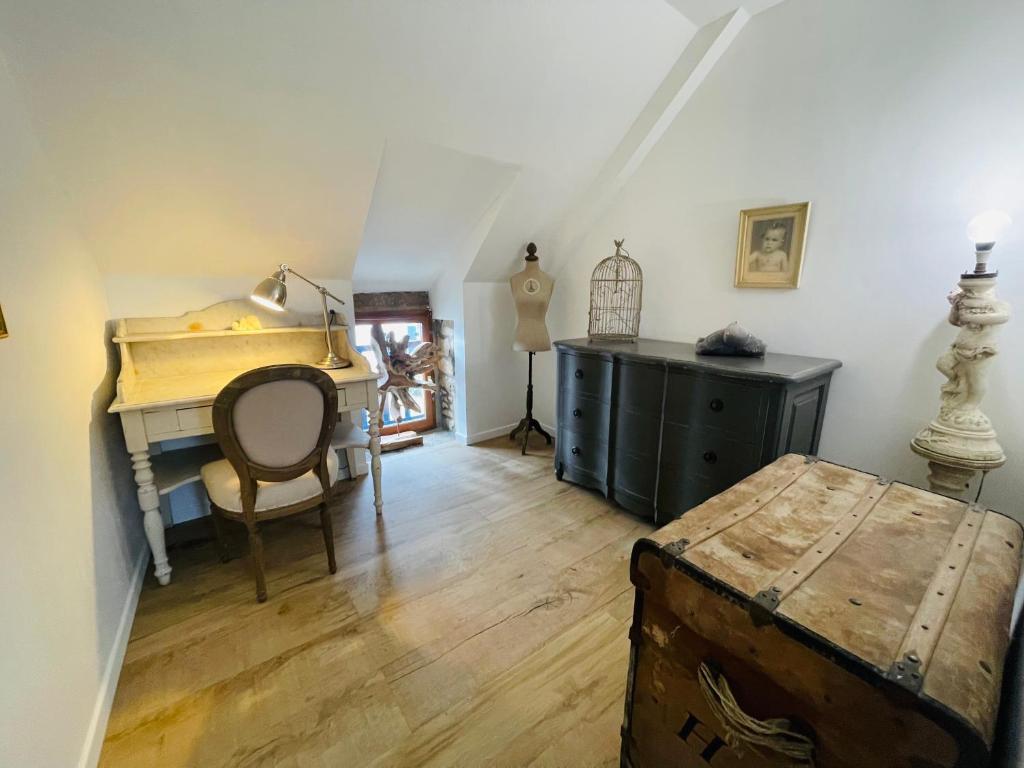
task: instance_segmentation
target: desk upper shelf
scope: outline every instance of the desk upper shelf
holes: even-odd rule
[[[222,388],[237,375],[257,367],[285,363],[311,364],[320,359],[326,350],[322,316],[288,312],[274,313],[244,301],[228,301],[174,318],[130,318],[118,320],[114,338],[121,354],[121,369],[117,383],[117,394],[109,409],[111,413],[181,405],[205,405],[211,403]],[[366,359],[351,346],[345,324],[331,328],[336,353],[352,362],[351,367],[327,372],[338,383],[376,380],[376,375]],[[259,319],[262,329],[251,331],[230,331],[232,321],[251,315]]]

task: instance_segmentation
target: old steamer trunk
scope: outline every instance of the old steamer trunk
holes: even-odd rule
[[[1020,558],[1022,531],[1010,518],[952,499],[821,461],[788,454],[641,541],[634,547],[631,572],[636,594],[625,717],[622,732],[623,766],[764,766],[813,764],[823,768],[984,766],[990,753]]]

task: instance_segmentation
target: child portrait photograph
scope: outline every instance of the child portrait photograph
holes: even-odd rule
[[[804,203],[746,210],[740,211],[740,218],[735,278],[735,287],[798,288],[801,273],[810,204]]]

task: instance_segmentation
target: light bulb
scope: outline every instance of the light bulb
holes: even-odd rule
[[[967,234],[970,240],[978,247],[987,245],[990,249],[1012,223],[1012,219],[1004,211],[990,210],[977,215],[970,220],[967,227]]]

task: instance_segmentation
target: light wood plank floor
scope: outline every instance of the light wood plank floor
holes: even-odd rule
[[[627,566],[632,543],[651,528],[592,493],[554,479],[550,452],[540,440],[525,458],[504,438],[471,448],[437,438],[424,447],[384,456],[384,518],[375,519],[369,478],[344,483],[333,510],[339,570],[329,575],[315,514],[269,525],[265,533],[269,601],[256,603],[243,528],[234,533],[232,562],[221,564],[207,539],[173,550],[174,582],[166,588],[148,582],[141,597],[101,757],[101,766],[583,766],[617,766],[632,600]]]

